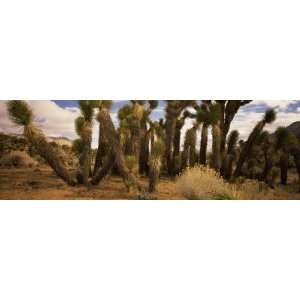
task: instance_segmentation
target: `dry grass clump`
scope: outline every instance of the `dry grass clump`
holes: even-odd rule
[[[273,189],[269,187],[266,183],[260,181],[247,179],[240,177],[233,182],[230,183],[225,181],[218,173],[208,167],[202,166],[195,166],[197,167],[187,169],[184,173],[179,176],[176,182],[176,186],[179,193],[180,193],[186,198],[192,200],[257,200],[280,199],[290,199],[290,193],[279,186],[277,186]]]
[[[240,180],[240,178],[233,184],[236,186],[236,190],[239,191],[239,198],[237,199],[244,200],[255,200],[270,199],[274,199],[275,190],[270,188],[265,182],[260,181],[256,180],[246,179]]]
[[[237,190],[235,185],[227,183],[223,179],[216,171],[205,166],[197,166],[192,168],[188,168],[183,174],[178,177],[176,184],[178,190],[182,195],[188,199],[193,200],[221,200],[240,199],[241,195],[239,191]]]
[[[25,152],[21,151],[12,151],[12,152],[5,154],[0,160],[0,166],[7,167],[32,167],[37,165],[38,163],[33,159]]]

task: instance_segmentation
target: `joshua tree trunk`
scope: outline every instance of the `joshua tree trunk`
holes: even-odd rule
[[[289,154],[287,153],[282,153],[280,157],[280,164],[281,180],[281,184],[285,185],[287,184],[288,172],[289,158]]]
[[[140,190],[142,189],[136,178],[131,174],[126,166],[125,161],[124,153],[122,151],[118,136],[108,110],[106,107],[102,106],[99,111],[98,117],[103,126],[104,131],[108,141],[111,147],[112,153],[114,154],[117,167],[127,187],[131,187]]]
[[[208,125],[207,123],[203,123],[203,125],[201,133],[200,153],[199,159],[199,163],[203,165],[206,165],[207,148],[208,140]]]
[[[46,141],[46,139],[42,133],[31,125],[24,126],[24,135],[40,156],[45,159],[45,160],[60,178],[61,178],[68,184],[72,186],[76,185],[76,181],[74,177],[70,175],[67,169],[65,168],[63,163],[53,147]]]
[[[107,156],[103,163],[101,168],[98,168],[92,179],[91,183],[94,185],[95,185],[99,184],[102,179],[106,177],[113,167],[115,163],[115,157],[111,151]]]
[[[212,134],[213,138],[212,145],[213,163],[213,168],[218,172],[220,171],[221,165],[221,147],[220,149],[221,143],[221,133],[219,124],[213,124],[212,127]]]
[[[191,131],[190,149],[190,166],[193,167],[194,167],[197,161],[196,148],[196,133],[197,129],[196,128],[192,128]]]
[[[300,149],[296,148],[294,149],[292,149],[291,153],[294,159],[295,164],[298,175],[298,180],[300,184]],[[300,193],[300,188],[299,191]]]
[[[107,142],[107,140],[103,133],[103,129],[100,123],[99,124],[99,137],[98,146],[95,163],[94,168],[93,175],[95,175],[98,170],[103,164],[103,160],[106,156],[107,155],[109,150],[108,151],[109,146]]]
[[[138,119],[134,118],[132,121],[132,147],[133,153],[131,153],[135,156],[136,160],[136,163],[139,164],[140,158],[140,153],[141,149],[140,145],[141,139],[141,133],[140,122]]]
[[[92,127],[90,122],[86,122],[85,128],[83,134],[82,132],[83,146],[84,144],[83,149],[80,158],[80,169],[82,177],[83,183],[83,184],[88,185],[89,183],[89,179],[91,164],[91,152],[92,132]]]
[[[224,160],[224,177],[226,180],[230,180],[232,176],[233,170],[233,165],[235,158],[234,154],[227,154]]]
[[[171,176],[173,175],[173,142],[175,137],[176,125],[176,118],[173,116],[169,116],[166,121],[166,158],[168,174]]]
[[[140,160],[140,173],[143,174],[148,174],[149,170],[148,164],[149,158],[149,135],[146,124],[145,124],[142,129],[141,145]]]
[[[268,177],[273,167],[273,163],[272,159],[269,155],[269,154],[266,153],[265,156],[265,166],[261,177],[262,181],[268,182],[267,181]]]
[[[174,151],[173,155],[175,159],[176,156],[179,156],[180,152],[181,136],[181,132],[182,126],[180,120],[177,120],[175,129],[174,142]]]

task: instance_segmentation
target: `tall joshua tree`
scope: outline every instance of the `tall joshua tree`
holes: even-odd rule
[[[148,164],[149,160],[150,151],[149,147],[150,143],[150,134],[151,130],[149,130],[150,128],[150,122],[151,124],[150,116],[154,109],[156,109],[159,103],[159,101],[155,100],[148,100],[148,104],[147,108],[144,109],[144,113],[142,118],[141,121],[141,143],[140,160],[139,165],[140,173],[143,174],[145,173],[148,174],[149,168]]]
[[[176,122],[177,120],[180,116],[183,110],[189,106],[196,104],[194,100],[176,100],[168,101],[167,99],[166,114],[165,132],[166,134],[166,148],[165,152],[168,174],[171,176],[175,175],[174,174],[174,141],[176,129]]]
[[[280,172],[281,184],[286,185],[287,183],[288,176],[289,158],[290,154],[292,154],[295,160],[295,164],[297,161],[297,150],[299,145],[298,144],[297,138],[284,127],[278,127],[275,133],[276,142],[275,143],[275,150],[279,153],[280,159],[279,158]]]
[[[212,147],[213,163],[213,167],[215,170],[219,172],[221,167],[221,139],[220,118],[220,113],[221,115],[220,107],[218,103],[216,103],[210,105],[210,123],[212,127]]]
[[[219,100],[215,101],[218,102],[220,106],[220,112],[221,114],[220,119],[221,141],[221,152],[222,154],[225,150],[227,136],[231,126],[231,124],[234,118],[242,106],[248,104],[253,101],[251,100]]]
[[[105,158],[109,152],[109,145],[105,136],[103,133],[103,127],[99,121],[99,130],[98,137],[99,135],[98,142],[98,147],[96,155],[95,165],[94,166],[94,170],[93,174],[95,175],[97,171],[103,164]],[[109,100],[102,100],[105,101],[108,108],[111,108],[113,101]]]
[[[203,100],[201,105],[197,107],[196,108],[196,113],[191,115],[192,118],[195,118],[198,125],[199,127],[202,123],[201,135],[200,146],[199,163],[203,165],[206,165],[207,160],[207,156],[208,136],[208,129],[210,124],[209,111],[209,105],[211,102],[211,100]]]
[[[188,167],[192,167],[195,165],[196,161],[196,138],[197,128],[197,124],[196,124],[186,132],[184,145],[183,158],[183,168]]]
[[[239,177],[241,174],[242,168],[245,162],[250,154],[253,147],[258,138],[267,123],[268,124],[274,122],[276,118],[276,113],[274,109],[270,109],[266,111],[264,116],[263,119],[259,122],[257,124],[249,136],[243,147],[234,173],[234,177]]]
[[[29,143],[37,152],[49,165],[59,177],[63,179],[66,183],[72,186],[76,184],[75,178],[68,172],[60,158],[54,148],[47,142],[46,138],[42,132],[32,124],[33,118],[33,113],[27,102],[19,100],[13,100],[7,102],[7,107],[9,115],[11,119],[15,124],[23,127],[24,131],[24,135]]]
[[[232,174],[233,170],[233,165],[236,160],[237,154],[236,146],[238,141],[239,135],[239,133],[236,129],[229,134],[227,144],[227,154],[224,160],[224,178],[228,180],[231,179]]]
[[[115,128],[110,115],[109,110],[109,106],[108,108],[104,101],[102,101],[99,106],[99,112],[97,117],[100,123],[102,124],[104,133],[109,143],[111,148],[111,152],[114,156],[116,165],[124,181],[124,182],[128,189],[132,188],[136,189],[141,190],[142,188],[135,176],[131,174],[126,165],[125,157],[121,146],[118,134]]]
[[[263,154],[264,160],[264,166],[263,171],[261,175],[260,180],[264,181],[267,183],[275,163],[275,156],[274,145],[273,140],[268,131],[263,131],[258,139],[258,142],[261,148]]]
[[[136,101],[132,100],[133,107],[132,110],[131,123],[132,139],[133,153],[132,153],[135,157],[136,162],[137,166],[137,169],[139,169],[140,156],[141,150],[141,138],[142,136],[141,121],[144,115],[144,101],[140,100],[136,100]]]
[[[203,125],[202,132],[201,136],[202,136],[200,148],[200,163],[205,165],[206,161],[207,141],[207,130],[210,125],[212,129],[212,153],[213,157],[212,158],[213,168],[219,172],[221,167],[221,133],[220,124],[221,112],[221,108],[220,104],[216,101],[214,102],[209,100],[205,100],[201,106],[197,108],[196,114],[192,116],[195,117],[199,125],[202,123],[206,125]]]
[[[92,132],[92,122],[94,113],[94,109],[98,103],[97,101],[89,100],[79,100],[79,107],[82,115],[75,120],[75,128],[77,133],[82,140],[82,145],[83,145],[81,154],[79,160],[80,165],[80,169],[78,179],[88,186],[89,180],[89,176],[91,168],[91,154]]]

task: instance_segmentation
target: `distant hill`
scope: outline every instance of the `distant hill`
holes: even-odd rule
[[[286,127],[289,132],[293,134],[299,139],[300,139],[300,121],[296,121],[298,122],[295,122]]]
[[[7,134],[0,132],[0,152],[2,152],[5,150],[21,150],[21,151],[28,147],[28,143],[27,141],[22,134]],[[53,142],[60,146],[64,146],[65,145],[71,147],[72,147],[72,141],[67,138],[63,137],[46,137],[48,142]]]
[[[65,145],[71,147],[72,147],[72,141],[69,139],[65,137],[47,137],[47,139],[51,142],[55,142],[57,144],[61,146]]]

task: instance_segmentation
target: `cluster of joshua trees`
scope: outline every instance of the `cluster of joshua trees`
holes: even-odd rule
[[[81,114],[75,121],[75,128],[78,138],[73,143],[73,148],[79,156],[79,167],[76,171],[68,169],[44,135],[33,123],[34,116],[30,107],[26,101],[15,100],[7,102],[8,111],[11,118],[17,125],[23,126],[25,138],[41,157],[45,160],[58,176],[71,186],[80,185],[97,185],[105,177],[112,172],[121,176],[127,188],[142,191],[143,189],[139,181],[140,176],[147,176],[149,181],[148,192],[154,192],[161,174],[172,177],[178,175],[188,167],[192,167],[197,164],[208,165],[216,170],[226,180],[231,181],[242,176],[263,181],[273,187],[276,176],[280,172],[281,183],[286,185],[290,159],[294,159],[295,166],[300,177],[300,152],[297,138],[285,128],[279,127],[273,135],[263,129],[266,124],[274,122],[277,116],[273,109],[267,110],[262,120],[257,123],[246,141],[239,140],[239,131],[230,131],[231,123],[241,107],[248,104],[252,100],[174,100],[166,101],[165,118],[158,121],[152,121],[150,117],[152,113],[158,106],[159,102],[154,100],[132,100],[118,111],[119,125],[117,129],[111,119],[110,110],[114,101],[106,100],[80,100],[79,105]],[[92,127],[95,120],[99,123],[99,143],[94,161],[92,157]],[[187,119],[193,120],[193,127],[188,129],[182,141],[182,130]],[[208,153],[208,143],[210,131],[212,136],[212,152]],[[197,146],[198,131],[201,138]]]

